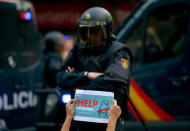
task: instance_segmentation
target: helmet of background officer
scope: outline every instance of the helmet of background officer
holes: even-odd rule
[[[45,47],[44,52],[45,54],[49,52],[58,52],[60,55],[62,51],[63,53],[64,39],[63,41],[64,36],[61,32],[57,31],[52,31],[50,32],[49,32],[45,35],[44,40]]]
[[[111,14],[105,9],[100,7],[92,7],[94,8],[87,9],[81,16],[78,22],[78,34],[79,32],[78,39],[80,48],[87,49],[92,49],[98,47],[104,46],[105,44],[110,42],[112,37],[112,28],[113,22]]]

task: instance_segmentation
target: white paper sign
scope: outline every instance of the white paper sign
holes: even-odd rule
[[[112,100],[114,97],[114,93],[112,92],[101,91],[83,90],[77,90],[76,89],[75,98],[77,101],[77,102],[75,106],[75,113],[74,120],[81,121],[93,122],[100,123],[108,123],[109,115],[109,110],[111,106],[112,102]]]

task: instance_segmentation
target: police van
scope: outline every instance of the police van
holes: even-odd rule
[[[119,41],[126,44],[132,51],[134,58],[134,64],[131,76],[130,89],[130,93],[129,97],[132,103],[128,103],[130,115],[129,121],[125,128],[127,130],[133,129],[138,130],[142,130],[142,125],[130,123],[131,120],[135,120],[139,121],[141,119],[145,121],[149,130],[190,130],[190,59],[189,61],[190,53],[190,0],[147,0],[139,3],[139,4],[116,30],[115,33]],[[139,118],[132,105],[134,105],[141,118]]]
[[[40,73],[42,70],[42,66],[40,62],[41,57],[40,40],[39,34],[37,29],[34,10],[31,3],[27,1],[11,0],[0,0],[0,62],[0,130],[7,129],[32,130],[34,125],[35,117],[35,109],[37,102],[36,96],[33,92],[34,88],[41,86],[43,81],[42,73]]]

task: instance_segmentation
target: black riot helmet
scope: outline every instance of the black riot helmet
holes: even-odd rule
[[[58,45],[62,45],[63,44],[63,40],[64,36],[61,32],[57,31],[51,31],[49,32],[45,35],[44,40],[45,47],[44,52],[45,54],[49,52],[55,52],[56,51],[55,47]]]
[[[100,7],[92,7],[94,8],[87,9],[81,16],[78,22],[78,34],[79,32],[78,38],[78,42],[80,39],[80,47],[83,48],[91,48],[101,46],[104,42],[104,44],[111,41],[112,37],[112,28],[113,22],[111,14],[105,9]],[[102,39],[103,43],[89,44],[87,40],[87,36],[91,34],[93,34],[97,35],[101,33],[102,35]],[[81,41],[82,39],[82,43]]]

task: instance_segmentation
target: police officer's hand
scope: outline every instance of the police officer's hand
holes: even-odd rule
[[[121,113],[121,109],[120,108],[117,104],[117,102],[114,98],[112,101],[112,103],[109,114],[109,121],[113,121],[116,122],[119,117]]]
[[[67,116],[65,117],[72,119],[74,115],[74,108],[76,103],[76,99],[71,99],[66,105],[66,110]]]
[[[88,79],[91,80],[95,79],[95,78],[100,76],[103,75],[104,75],[104,73],[96,72],[88,72]]]
[[[73,72],[75,69],[72,67],[68,66],[66,70],[66,72]]]

